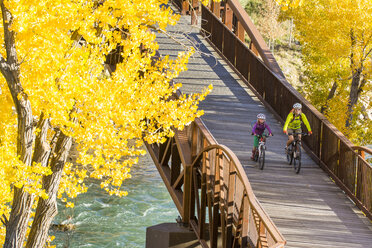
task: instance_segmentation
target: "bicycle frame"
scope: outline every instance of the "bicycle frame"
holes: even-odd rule
[[[264,150],[266,150],[266,137],[269,137],[269,135],[264,134],[262,135],[257,135],[258,139],[259,139],[259,143],[257,151],[258,154],[260,154],[263,147]]]
[[[301,133],[299,134],[293,134],[294,138],[294,139],[289,146],[287,152],[287,160],[289,164],[292,164],[292,160],[293,161],[293,165],[296,173],[297,174],[299,173],[301,166],[301,148],[302,146],[301,141],[298,136],[299,135],[307,136],[307,133]]]
[[[259,143],[257,148],[256,151],[254,158],[255,161],[258,162],[259,166],[260,169],[262,170],[264,166],[265,160],[266,141],[266,137],[270,136],[266,134],[262,134],[264,135],[257,135],[258,139],[259,139]]]
[[[260,149],[258,149],[260,153],[261,149],[266,149],[266,143],[263,138],[262,136],[259,141],[259,146],[257,147]]]
[[[258,138],[258,145],[255,156],[257,156],[258,157],[261,153],[262,149],[265,150],[266,150],[266,138],[270,136],[266,134],[261,134],[263,135],[256,135]]]
[[[295,147],[296,148],[297,143],[299,142],[299,144],[302,148],[302,144],[300,139],[299,141],[298,135],[300,135],[305,136],[309,134],[306,133],[301,133],[297,134],[293,134],[294,140],[290,145],[292,149],[291,150],[292,153]],[[296,154],[294,154],[294,159],[296,156]]]

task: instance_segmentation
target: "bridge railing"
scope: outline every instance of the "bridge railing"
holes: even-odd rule
[[[301,102],[303,106],[303,111],[306,115],[313,130],[313,135],[304,138],[304,142],[312,156],[319,164],[348,195],[367,216],[372,219],[372,166],[358,154],[359,148],[354,149],[352,143],[313,106],[287,82],[280,68],[263,39],[251,21],[248,15],[236,0],[228,0],[222,8],[218,2],[212,2],[209,7],[202,6],[202,18],[201,25],[203,33],[211,44],[227,59],[234,69],[263,102],[267,107],[273,111],[283,123],[295,102]],[[248,36],[249,43],[245,43],[245,32]]]
[[[182,222],[193,229],[203,247],[247,247],[254,248],[259,247],[266,248],[270,247],[275,248],[284,247],[285,240],[256,198],[253,192],[243,168],[236,156],[229,148],[218,144],[209,131],[200,119],[196,119],[193,123],[181,131],[177,130],[175,136],[168,139],[164,144],[145,144],[182,218]]]

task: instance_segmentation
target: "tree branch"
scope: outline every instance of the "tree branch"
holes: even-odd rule
[[[18,112],[21,108],[21,104],[17,97],[20,94],[24,95],[22,87],[20,83],[20,73],[15,43],[14,31],[10,31],[10,27],[13,22],[13,18],[9,10],[5,6],[3,0],[0,0],[0,5],[2,13],[3,21],[4,39],[4,43],[6,51],[7,56],[6,61],[3,56],[0,56],[0,69],[7,82],[10,91],[14,102]],[[28,96],[24,96],[25,100]]]
[[[6,227],[7,226],[9,221],[8,220],[5,214],[4,213],[0,219],[4,226]]]
[[[354,59],[354,49],[356,41],[355,40],[353,29],[351,29],[350,32],[351,46],[350,61],[350,67],[353,72],[353,65],[355,64]]]
[[[18,61],[17,56],[16,50],[15,43],[14,31],[11,31],[10,28],[13,23],[13,17],[10,11],[5,7],[4,2],[3,0],[0,0],[1,9],[2,13],[3,20],[4,34],[4,39],[7,56],[7,60],[10,66],[16,66]]]
[[[334,97],[336,90],[338,85],[337,82],[334,82],[332,87],[327,98],[325,105],[323,105],[321,109],[321,113],[325,113],[324,112],[328,107],[328,101]]]
[[[363,61],[367,59],[368,57],[372,52],[372,47],[366,54],[363,60]]]
[[[367,81],[365,77],[364,76],[363,74],[363,79],[361,81],[360,85],[358,89],[358,97],[363,90],[363,88]]]
[[[35,141],[35,145],[34,152],[32,160],[35,163],[41,163],[42,166],[47,166],[50,152],[51,149],[49,144],[47,141],[47,133],[50,126],[49,122],[49,118],[45,118],[44,113],[42,113],[40,117],[40,119],[37,125],[37,127],[40,131],[37,135]]]
[[[11,78],[10,70],[10,66],[9,65],[3,56],[0,53],[0,70],[4,77],[7,78]]]

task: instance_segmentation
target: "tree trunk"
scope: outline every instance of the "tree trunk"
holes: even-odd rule
[[[34,197],[23,190],[15,187],[14,190],[14,196],[9,221],[6,228],[6,235],[4,248],[9,248],[11,247],[15,248],[22,247],[27,228],[29,218]],[[31,166],[31,162],[33,138],[33,117],[31,111],[31,106],[29,100],[20,100],[18,109],[18,123],[17,154],[19,154],[21,159],[26,166]]]
[[[9,68],[2,73],[6,75],[6,79],[16,107],[18,120],[17,154],[20,156],[20,160],[27,166],[31,166],[32,162],[32,146],[34,138],[33,135],[33,119],[31,105],[26,96],[21,96],[19,100],[17,96],[21,95],[23,91],[19,84],[19,80],[15,77],[16,73]],[[33,196],[21,189],[14,187],[14,193],[12,206],[9,221],[6,227],[6,236],[3,248],[15,248],[22,247],[24,240],[34,198]]]
[[[32,203],[33,203],[34,197],[23,190],[24,189],[14,188],[14,197],[9,221],[6,227],[6,235],[5,242],[3,248],[18,248],[23,247],[23,244],[27,228],[28,221],[30,216]]]
[[[289,38],[289,47],[293,46],[292,45],[292,37],[293,23],[293,18],[290,19],[290,23]]]
[[[71,137],[66,136],[61,132],[58,138],[57,144],[53,154],[56,154],[51,158],[50,165],[52,170],[52,174],[48,176],[43,176],[43,187],[50,198],[46,199],[40,198],[38,204],[34,220],[31,229],[27,242],[26,247],[30,248],[33,247],[44,247],[48,234],[49,227],[51,222],[55,216],[58,212],[57,206],[56,197],[64,166],[71,148],[72,141]]]
[[[13,18],[10,12],[5,6],[3,1],[1,0],[0,5],[2,13],[3,23],[4,41],[6,53],[6,59],[0,54],[0,70],[6,80],[13,99],[13,101],[17,111],[18,127],[17,146],[17,154],[25,165],[31,166],[32,146],[34,137],[33,136],[33,119],[31,105],[20,83],[20,73],[18,60],[17,56],[14,36],[14,32],[10,28],[13,22]],[[14,188],[14,196],[9,221],[6,227],[6,234],[4,248],[15,248],[22,247],[24,241],[33,200],[33,196],[27,193],[22,189]]]
[[[337,82],[334,82],[332,87],[327,98],[326,103],[326,104],[322,106],[321,111],[321,113],[325,113],[324,112],[328,107],[328,101],[334,97],[338,84],[337,86]]]
[[[352,121],[353,116],[353,108],[356,104],[358,101],[360,90],[359,86],[361,78],[361,70],[359,69],[357,69],[353,74],[352,82],[351,83],[348,108],[348,113],[349,115],[345,126],[348,127],[350,126]]]
[[[269,38],[269,42],[268,46],[271,51],[271,38]]]

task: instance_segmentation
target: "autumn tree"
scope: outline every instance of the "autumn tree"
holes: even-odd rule
[[[274,0],[280,5],[281,5],[283,10],[286,10],[290,8],[295,8],[301,6],[301,5],[304,0]]]
[[[368,0],[346,0],[342,1],[334,0],[318,0],[288,1],[282,0],[285,8],[289,8],[288,15],[293,17],[297,33],[297,39],[301,42],[306,78],[304,92],[309,100],[331,120],[335,125],[355,142],[365,144],[372,141],[371,132],[372,124],[367,112],[371,110],[371,105],[372,55],[372,2]]]
[[[263,7],[261,9],[260,14],[261,16],[258,27],[259,31],[264,34],[267,38],[269,43],[268,45],[270,49],[274,52],[275,48],[275,41],[281,37],[284,33],[284,29],[283,29],[281,21],[279,19],[280,10],[280,6],[277,4],[275,0],[266,0],[262,3]]]
[[[31,0],[27,1],[1,0],[0,5],[2,14],[0,60],[0,69],[3,76],[0,82],[0,214],[1,218],[0,243],[6,247],[44,247],[50,223],[57,212],[56,198],[61,198],[69,206],[73,205],[65,199],[86,191],[84,179],[89,177],[101,180],[101,186],[111,195],[123,196],[127,194],[122,187],[123,181],[130,177],[130,167],[144,151],[143,142],[163,142],[167,136],[173,136],[173,128],[181,128],[203,112],[197,110],[197,104],[206,96],[207,92],[176,98],[172,97],[181,85],[168,83],[186,68],[186,63],[193,50],[180,53],[175,61],[163,56],[160,60],[153,60],[158,46],[150,26],[165,30],[168,25],[174,25],[178,17],[169,8],[163,7],[167,0],[123,0],[85,1]],[[79,167],[66,162],[73,142],[77,144]],[[115,50],[119,59],[114,67],[104,64]]]
[[[242,1],[243,0],[239,1],[241,4],[245,4],[244,8],[256,26],[257,25],[259,20],[261,17],[261,13],[263,10],[264,2],[260,0],[254,0]]]

